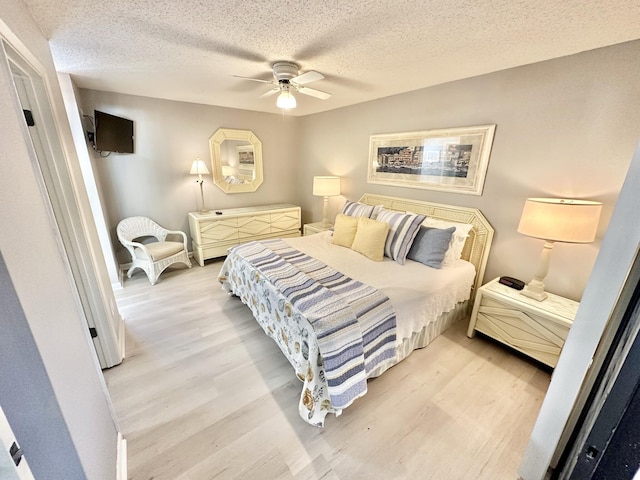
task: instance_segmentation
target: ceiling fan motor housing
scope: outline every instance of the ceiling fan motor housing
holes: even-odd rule
[[[276,81],[281,82],[286,81],[286,84],[292,78],[298,76],[299,66],[292,62],[281,61],[273,64],[273,75]]]

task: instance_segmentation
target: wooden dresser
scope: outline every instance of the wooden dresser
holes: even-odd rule
[[[229,248],[233,246],[251,241],[272,238],[295,237],[300,236],[301,220],[301,210],[299,206],[288,204],[275,204],[270,205],[219,210],[219,215],[214,211],[204,213],[196,212],[189,213],[189,224],[194,256],[199,265],[204,266],[204,260],[226,255]]]

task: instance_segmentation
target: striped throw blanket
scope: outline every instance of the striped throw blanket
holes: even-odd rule
[[[245,244],[234,247],[231,251],[240,256],[257,270],[287,298],[312,326],[324,364],[329,396],[333,407],[337,409],[344,409],[357,398],[365,394],[367,389],[366,384],[367,372],[395,358],[396,320],[394,310],[388,298],[378,290],[348,277],[319,261],[293,248],[280,239]]]

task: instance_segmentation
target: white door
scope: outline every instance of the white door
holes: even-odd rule
[[[10,426],[0,406],[0,447],[2,451],[0,454],[0,479],[7,480],[33,480],[34,478],[25,457],[21,451]]]
[[[36,155],[41,176],[64,246],[67,259],[99,361],[102,368],[110,367],[120,363],[124,355],[124,338],[120,315],[117,311],[117,306],[110,290],[111,298],[105,298],[106,290],[95,277],[95,269],[92,263],[94,254],[83,233],[82,214],[79,210],[74,197],[75,192],[70,175],[63,175],[58,171],[68,168],[63,160],[62,151],[55,135],[48,135],[44,119],[49,113],[45,102],[46,94],[41,78],[19,55],[7,48],[7,56],[18,99],[25,114],[32,145]],[[120,320],[119,325],[112,325],[109,315]]]

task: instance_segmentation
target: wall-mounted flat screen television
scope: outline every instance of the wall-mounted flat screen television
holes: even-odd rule
[[[106,113],[100,111],[94,110],[95,134],[94,138],[95,148],[98,151],[124,153],[134,153],[134,122],[130,120]]]

